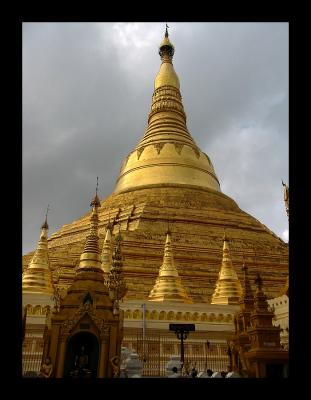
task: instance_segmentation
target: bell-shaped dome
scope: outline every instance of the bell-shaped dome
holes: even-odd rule
[[[143,137],[135,148],[124,161],[116,185],[115,192],[127,191],[142,187],[158,185],[162,186],[169,185],[184,185],[212,189],[220,192],[220,185],[209,157],[201,151],[194,141],[186,126],[186,115],[183,107],[179,80],[172,63],[174,52],[174,47],[169,40],[167,30],[165,36],[160,46],[159,51],[162,62],[159,72],[156,77],[154,86],[155,88],[148,120],[148,126]]]

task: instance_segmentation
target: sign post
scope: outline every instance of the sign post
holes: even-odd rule
[[[181,342],[181,370],[183,369],[184,363],[184,340],[186,340],[188,336],[189,331],[195,331],[195,324],[169,324],[169,329],[170,331],[174,331],[177,337]]]

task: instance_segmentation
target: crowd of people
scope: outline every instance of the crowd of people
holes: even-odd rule
[[[221,378],[238,377],[236,373],[233,373],[231,369],[228,366],[228,371],[213,372],[212,370],[208,368],[207,370],[202,372],[198,374],[198,372],[194,366],[191,370],[191,371],[187,368],[183,369],[183,372],[179,372],[177,367],[173,367],[172,370],[172,374],[167,377],[172,378],[194,378],[192,379],[199,378]]]

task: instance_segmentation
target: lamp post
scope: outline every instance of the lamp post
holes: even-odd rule
[[[193,324],[169,324],[169,329],[170,331],[174,331],[177,337],[181,342],[181,370],[183,369],[184,361],[184,340],[186,340],[188,336],[189,331],[195,331],[195,325]]]
[[[205,371],[207,370],[207,356],[210,345],[210,343],[208,339],[207,340],[205,344],[206,346],[206,355],[205,359],[206,357]]]
[[[230,341],[227,341],[227,352],[229,359],[229,366],[231,372],[233,367],[232,358],[232,353]]]
[[[181,342],[181,364],[182,368],[184,364],[184,340],[186,340],[188,336],[188,331],[178,330],[175,332],[177,337]]]
[[[142,309],[142,324],[143,342],[143,362],[146,362],[145,346],[145,342],[146,326],[146,304],[144,303],[141,305]]]

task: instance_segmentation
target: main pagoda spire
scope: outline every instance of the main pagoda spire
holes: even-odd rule
[[[223,254],[222,263],[214,294],[213,293],[211,304],[238,304],[243,292],[242,287],[239,280],[235,270],[234,269],[230,255],[229,246],[229,241],[225,233],[223,239]]]
[[[166,240],[164,252],[164,256],[163,263],[159,271],[159,275],[156,280],[155,284],[149,295],[149,300],[154,301],[162,301],[166,300],[168,301],[188,303],[192,303],[192,301],[187,294],[185,289],[182,284],[176,267],[174,262],[171,236],[171,232],[168,230],[166,234]]]
[[[36,249],[27,269],[24,271],[22,279],[22,287],[23,293],[42,293],[53,294],[54,292],[52,274],[50,269],[50,265],[48,251],[48,243],[47,239],[49,226],[48,227],[47,217],[49,206],[46,213],[45,220],[41,227],[41,232],[39,241]]]
[[[173,65],[173,58],[175,49],[169,38],[167,28],[159,49],[159,54],[161,58],[161,66],[154,82],[154,90],[150,112],[148,118],[148,126],[141,140],[123,163],[116,187],[115,192],[134,190],[138,187],[183,185],[201,187],[220,191],[219,183],[212,164],[208,156],[200,150],[188,130],[186,123],[186,115],[183,107],[179,80]]]

